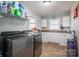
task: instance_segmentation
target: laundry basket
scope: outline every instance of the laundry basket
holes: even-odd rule
[[[76,41],[72,39],[67,39],[67,56],[70,57],[76,57],[77,55],[77,48]]]

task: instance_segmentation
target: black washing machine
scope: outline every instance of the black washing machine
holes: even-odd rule
[[[41,55],[42,51],[42,34],[41,34],[37,33],[39,34],[34,35],[34,57],[39,57]]]
[[[1,55],[4,57],[33,57],[33,37],[32,36],[28,36],[28,33],[24,32],[26,31],[19,32],[21,31],[11,31],[7,32],[2,32],[1,34],[2,38],[1,43],[2,41],[1,51]]]

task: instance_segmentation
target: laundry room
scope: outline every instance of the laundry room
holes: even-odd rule
[[[78,57],[79,55],[79,27],[78,29],[79,23],[79,1],[0,1],[0,57]]]

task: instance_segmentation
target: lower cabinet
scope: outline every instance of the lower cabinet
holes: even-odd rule
[[[46,32],[42,32],[42,41],[45,42],[50,42],[59,43],[61,45],[67,46],[67,38],[71,38],[70,35],[71,34],[60,33],[56,33]]]

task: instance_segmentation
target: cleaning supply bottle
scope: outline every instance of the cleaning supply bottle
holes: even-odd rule
[[[27,12],[26,11],[24,15],[25,15],[26,18],[27,16]]]
[[[15,15],[15,12],[16,8],[12,7],[11,8],[10,14]]]
[[[2,7],[2,11],[3,13],[7,13],[7,2],[5,1],[3,1]]]
[[[19,9],[22,13],[22,16],[20,17],[24,18],[25,16],[25,9],[23,4],[19,3]]]
[[[0,12],[2,12],[2,2],[0,0]]]
[[[14,15],[20,17],[22,16],[22,12],[20,10],[16,9],[15,10]]]
[[[12,3],[12,7],[17,8],[15,9],[19,9],[19,3],[17,1],[13,1]]]
[[[7,12],[10,13],[11,13],[11,11],[12,3],[10,2],[8,2],[7,8]]]

